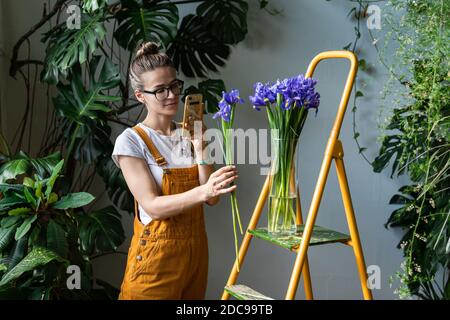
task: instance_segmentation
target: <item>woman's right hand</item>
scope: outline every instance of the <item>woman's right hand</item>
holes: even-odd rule
[[[227,187],[230,183],[234,181],[238,176],[236,167],[232,165],[228,166],[225,166],[213,172],[209,177],[208,181],[202,185],[204,192],[205,202],[211,198],[234,191],[237,187],[236,185],[230,186],[232,187]]]

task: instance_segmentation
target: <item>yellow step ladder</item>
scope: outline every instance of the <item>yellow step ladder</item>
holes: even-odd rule
[[[305,294],[306,299],[313,300],[313,295],[307,253],[309,246],[331,243],[340,243],[353,247],[364,299],[371,300],[372,294],[367,284],[367,272],[353,208],[343,160],[344,155],[342,143],[339,139],[340,130],[357,71],[358,63],[357,57],[350,51],[329,51],[320,53],[313,58],[308,67],[305,77],[311,77],[318,63],[323,60],[330,59],[348,59],[350,63],[350,68],[339,106],[336,118],[329,137],[319,175],[306,221],[303,225],[298,185],[295,187],[294,176],[291,180],[291,185],[297,193],[296,210],[296,215],[298,234],[290,236],[274,236],[268,233],[266,228],[256,228],[269,193],[269,182],[270,172],[267,176],[250,221],[238,254],[241,268],[244,261],[251,239],[254,237],[269,241],[297,253],[285,300],[294,300],[302,271],[303,275]],[[324,228],[315,225],[316,219],[332,160],[334,160],[350,235]],[[222,296],[223,300],[229,299],[230,295],[241,300],[266,300],[272,299],[244,285],[236,284],[239,272],[236,260],[233,267]]]

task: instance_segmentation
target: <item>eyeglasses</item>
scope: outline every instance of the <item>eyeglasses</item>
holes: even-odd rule
[[[177,79],[174,83],[167,87],[162,87],[157,89],[153,91],[144,90],[142,91],[146,93],[155,95],[155,96],[158,101],[162,101],[168,98],[169,94],[169,90],[175,95],[180,95],[183,88],[184,82],[181,80]]]

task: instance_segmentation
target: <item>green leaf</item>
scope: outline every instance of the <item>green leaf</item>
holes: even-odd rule
[[[107,4],[107,0],[83,0],[83,10],[86,12],[91,13],[95,12],[100,9],[104,9]]]
[[[64,159],[63,159],[58,162],[58,163],[53,169],[52,173],[48,180],[46,184],[46,188],[45,195],[48,199],[48,197],[52,191],[54,184],[59,175],[64,163]]]
[[[25,177],[23,180],[23,185],[28,186],[26,187],[34,188],[34,180],[28,177]]]
[[[361,91],[357,91],[356,93],[356,97],[361,97],[365,95],[361,92]]]
[[[56,165],[60,162],[61,158],[61,154],[59,151],[45,157],[39,158],[28,158],[31,164],[37,172],[40,180],[41,179],[42,179],[47,175],[51,175],[52,172]]]
[[[120,46],[126,50],[133,51],[139,43],[149,41],[158,42],[162,42],[165,46],[175,37],[179,18],[178,13],[178,9],[176,5],[169,3],[162,3],[158,1],[121,0],[121,10],[115,16],[119,24],[118,28],[114,31],[114,36]]]
[[[16,241],[15,241],[12,249],[11,252],[8,264],[8,271],[12,269],[23,259],[26,254],[28,250],[28,241],[27,236],[25,236]]]
[[[109,206],[100,210],[84,215],[80,217],[80,237],[81,247],[84,253],[88,254],[108,252],[117,249],[118,246],[121,245],[125,238],[120,216],[120,215],[114,207]]]
[[[122,172],[113,162],[110,156],[104,156],[99,158],[96,164],[96,171],[102,178],[107,192],[110,199],[119,209],[124,210],[132,214],[134,210],[134,199],[132,195],[129,191],[128,187],[123,176]]]
[[[9,244],[13,238],[14,237],[15,229],[14,227],[9,227],[11,228],[1,228],[0,231],[0,253],[3,253],[3,251]]]
[[[33,222],[37,219],[37,215],[33,215],[29,217],[28,217],[23,221],[22,225],[17,228],[15,235],[15,239],[16,241],[20,239],[25,235],[26,235],[31,228]]]
[[[56,193],[52,192],[49,196],[48,198],[48,202],[46,203],[50,204],[55,203],[58,199],[58,195]]]
[[[26,205],[27,201],[23,198],[21,198],[18,194],[14,193],[10,194],[8,194],[4,196],[4,198],[0,200],[0,212],[5,211],[5,212],[13,208],[14,206],[19,205]]]
[[[28,189],[28,187],[25,187],[24,189],[24,193],[25,197],[28,202],[32,207],[34,209],[38,208],[37,207],[36,199],[34,197]]]
[[[80,192],[78,193],[72,193],[62,197],[62,198],[53,205],[53,208],[58,209],[78,208],[88,204],[94,200],[95,198],[94,196],[86,192]]]
[[[106,31],[102,19],[102,13],[91,16],[83,13],[81,15],[81,25],[79,29],[75,28],[68,28],[65,21],[52,29],[45,35],[43,42],[48,41],[48,46],[46,50],[46,54],[45,69],[43,70],[42,79],[52,84],[57,84],[60,72],[66,77],[68,69],[72,67],[75,63],[83,64],[87,60],[88,56],[92,55],[97,48],[99,42],[104,38]]]
[[[404,196],[402,195],[396,194],[390,199],[389,204],[403,204],[401,205],[407,204],[411,202],[411,199]]]
[[[20,184],[0,184],[0,192],[15,191],[16,191],[19,193],[23,193],[24,186]]]
[[[203,21],[208,28],[210,28],[212,34],[223,43],[230,44],[236,44],[243,40],[247,32],[247,19],[248,3],[243,0],[230,0],[226,1],[222,0],[212,0],[208,1],[205,1],[198,5],[197,10],[196,8],[197,15],[203,17]]]
[[[177,70],[181,70],[187,77],[205,77],[208,70],[216,72],[218,71],[217,67],[223,67],[230,54],[230,47],[226,44],[220,41],[212,34],[210,29],[206,27],[201,17],[190,14],[184,17],[177,34],[175,38],[168,47],[167,53],[172,59]]]
[[[17,176],[21,174],[26,173],[29,168],[30,165],[28,161],[22,159],[18,159],[16,160],[12,160],[6,163],[0,167],[0,183],[4,183],[6,181],[10,179],[15,179],[16,177]]]
[[[22,217],[18,216],[9,216],[1,219],[1,224],[0,224],[2,228],[9,228],[15,224],[19,222],[18,221],[22,219]]]
[[[26,272],[31,271],[37,268],[37,267],[45,265],[54,260],[64,262],[64,260],[52,251],[42,247],[36,247],[15,266],[5,274],[2,278],[0,282],[0,286],[3,286],[12,281],[18,278]]]
[[[104,101],[121,100],[120,96],[106,96],[103,91],[116,87],[120,82],[120,75],[117,67],[111,62],[109,58],[104,58],[103,64],[100,64],[101,56],[94,56],[89,64],[90,76],[89,85],[86,89],[79,73],[74,73],[72,81],[67,85],[58,84],[58,95],[54,100],[54,104],[57,111],[61,116],[61,130],[65,139],[68,141],[69,148],[68,153],[74,152],[75,159],[86,164],[90,164],[95,161],[102,154],[113,152],[112,151],[113,146],[110,140],[111,129],[105,122],[106,113],[111,110]],[[99,108],[100,103],[105,108]]]
[[[30,212],[32,210],[28,207],[21,207],[13,209],[8,212],[8,215],[13,216],[17,216],[26,214]]]
[[[360,135],[360,133],[356,132],[353,137],[355,139],[357,139]]]
[[[56,253],[61,257],[67,257],[68,246],[66,238],[66,234],[63,228],[51,218],[47,227],[47,247],[51,250]]]
[[[40,200],[42,197],[42,190],[43,182],[41,181],[37,181],[37,184],[35,192],[35,196]]]
[[[218,111],[218,104],[222,96],[222,92],[226,90],[223,80],[217,79],[209,79],[198,83],[198,87],[192,86],[188,87],[185,91],[182,100],[184,103],[185,96],[190,94],[199,93],[203,94],[203,99],[205,103],[205,110],[208,113],[214,113]]]

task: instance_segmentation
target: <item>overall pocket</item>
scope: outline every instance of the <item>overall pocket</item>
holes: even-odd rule
[[[130,276],[130,280],[132,281],[136,279],[142,271],[151,266],[151,265],[155,258],[155,252],[159,244],[159,240],[151,240],[147,238],[140,237],[136,245],[138,246],[134,257],[134,262],[131,269]]]

